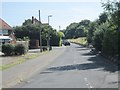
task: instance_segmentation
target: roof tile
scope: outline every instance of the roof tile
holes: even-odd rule
[[[0,18],[0,29],[1,29],[4,30],[2,29],[12,30],[12,27],[5,22],[5,21]]]

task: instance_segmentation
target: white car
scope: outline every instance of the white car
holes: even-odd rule
[[[12,38],[8,36],[0,36],[0,44],[10,43],[11,40],[12,42]]]

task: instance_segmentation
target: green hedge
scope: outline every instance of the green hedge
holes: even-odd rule
[[[26,53],[26,49],[24,45],[23,44],[19,44],[15,46],[15,54],[17,55],[21,55]]]
[[[5,55],[10,56],[14,54],[14,50],[15,46],[10,44],[5,44],[3,45],[2,46],[2,51]]]
[[[2,46],[2,54],[3,52],[6,56],[19,55],[25,54],[27,51],[24,45],[22,44],[15,44],[17,45],[9,44],[5,44],[3,45]]]

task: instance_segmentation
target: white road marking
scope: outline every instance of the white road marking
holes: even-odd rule
[[[93,88],[94,87],[89,84],[91,83],[89,83],[87,78],[84,78],[86,84],[89,88]]]

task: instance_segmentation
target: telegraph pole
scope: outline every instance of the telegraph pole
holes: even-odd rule
[[[48,40],[47,41],[48,45],[47,46],[49,47],[49,51],[51,47],[50,44],[50,33],[48,31]],[[48,27],[49,25],[49,20],[50,22],[49,18],[53,16],[51,15],[49,15],[48,18]]]
[[[40,13],[40,9],[39,11],[39,18],[40,30],[40,52],[42,52],[42,45],[41,32],[41,20]]]
[[[61,26],[59,26],[59,32],[61,30]]]

